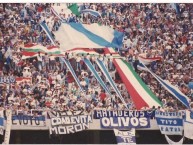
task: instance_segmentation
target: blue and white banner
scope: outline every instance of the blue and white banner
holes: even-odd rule
[[[118,117],[114,116],[116,117],[104,117],[100,119],[101,127],[104,128],[111,128],[124,129],[129,128],[127,129],[132,128],[150,128],[150,120],[149,118],[141,117],[140,118],[134,117]]]
[[[0,117],[0,135],[3,135],[4,133],[4,117]]]
[[[0,84],[6,83],[7,84],[15,83],[16,81],[15,77],[11,76],[0,76]]]
[[[101,14],[97,11],[90,9],[84,9],[86,10],[82,10],[81,13],[88,13],[93,16],[96,17],[101,17]]]
[[[74,78],[81,91],[83,91],[82,87],[81,86],[80,82],[77,76],[76,75],[76,74],[73,69],[70,63],[67,59],[61,58],[60,58],[66,65]]]
[[[131,110],[127,111],[122,110],[118,111],[99,110],[98,110],[95,110],[94,113],[94,117],[95,119],[99,119],[100,117],[100,123],[102,128],[115,128],[119,129],[132,128],[150,128],[150,119],[149,117],[145,117],[145,113],[142,111],[135,111]]]
[[[164,112],[156,111],[155,114],[156,120],[162,134],[171,135],[182,135],[183,129],[183,113],[181,112]]]
[[[187,110],[186,109],[184,124],[184,135],[186,138],[193,139],[193,111]]]
[[[45,21],[44,21],[40,23],[40,25],[47,35],[50,40],[55,47],[54,37],[53,39],[51,32],[49,31],[51,30],[49,30],[47,25]]]
[[[110,91],[109,90],[102,79],[97,72],[90,61],[91,60],[89,60],[86,58],[84,58],[84,61],[87,66],[92,73],[95,77],[97,80],[101,85],[106,92],[110,95],[111,95]]]
[[[116,93],[117,95],[120,99],[127,109],[128,109],[128,107],[120,92],[115,84],[108,71],[103,62],[97,58],[96,62],[99,67],[103,73],[110,84]]]
[[[184,94],[175,86],[172,85],[169,81],[161,79],[161,78],[151,71],[143,64],[143,66],[147,69],[145,70],[149,71],[158,82],[171,94],[182,103],[188,108],[190,108],[189,103],[190,103],[190,99]]]
[[[43,116],[38,116],[22,115],[16,115],[12,116],[12,125],[16,125],[27,126],[31,126],[38,127],[43,126],[41,127],[46,126],[45,116],[41,115]]]
[[[59,40],[60,46],[60,48],[63,50],[69,50],[75,48],[103,48],[107,47],[120,48],[122,47],[123,33],[121,32],[119,32],[107,26],[100,26],[97,24],[89,24],[91,25],[76,23],[62,23],[58,31],[54,32],[55,37],[58,42]]]
[[[127,131],[122,131],[115,129],[114,128],[114,133],[116,137],[117,143],[119,145],[136,145],[135,131],[136,130],[132,128],[131,130]]]

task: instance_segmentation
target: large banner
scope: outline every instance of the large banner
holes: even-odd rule
[[[15,83],[16,81],[15,77],[11,76],[0,76],[0,84],[6,83],[7,84]]]
[[[136,130],[132,128],[131,130],[127,131],[120,131],[116,129],[114,129],[115,137],[116,135],[117,144],[120,145],[136,145],[135,131]]]
[[[16,125],[29,126],[33,126],[38,127],[43,126],[41,127],[46,126],[45,116],[42,115],[40,116],[23,115],[13,115],[12,118],[12,125]]]
[[[142,111],[135,111],[131,110],[127,111],[122,110],[118,111],[99,110],[98,110],[95,110],[94,113],[94,117],[95,119],[99,119],[100,118],[101,127],[104,128],[116,128],[120,129],[133,128],[150,128],[150,119],[149,117],[145,117],[145,113]]]
[[[88,129],[89,129],[89,123],[93,122],[92,121],[92,116],[90,115],[86,115],[81,112],[82,111],[71,112],[67,111],[61,112],[50,111],[49,113],[51,125],[50,126],[50,134],[69,134],[82,131]],[[73,114],[77,114],[78,115],[73,115]]]
[[[183,119],[182,115],[183,116],[182,112],[164,112],[156,111],[155,114],[156,120],[162,134],[171,135],[182,135],[183,129]]]

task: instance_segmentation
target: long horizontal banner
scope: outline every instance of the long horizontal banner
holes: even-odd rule
[[[111,117],[115,116],[122,117],[135,117],[139,118],[140,117],[144,117],[152,119],[154,119],[155,115],[155,111],[143,111],[127,110],[128,111],[124,110],[117,110],[113,111],[107,110],[94,110],[94,113],[93,118],[95,119],[99,119],[103,117]]]
[[[131,111],[133,110],[126,111],[122,110],[118,111],[98,110],[95,110],[94,113],[94,118],[96,119],[100,119],[101,127],[104,128],[116,128],[120,129],[131,128],[150,128],[150,117],[145,117],[145,112],[143,111]]]
[[[67,111],[61,112],[51,111],[48,113],[51,121],[50,124],[51,124],[49,130],[50,130],[50,134],[68,134],[77,132],[88,129],[89,127],[89,123],[93,122],[92,121],[92,116],[90,115],[83,115],[85,114],[81,111],[71,112],[65,112]],[[75,114],[77,115],[74,115]]]
[[[37,117],[26,115],[15,115],[13,116],[12,117],[12,125],[16,125],[29,126],[36,126],[34,127],[46,126],[45,117],[46,116],[41,115],[43,116],[37,116]]]
[[[139,118],[133,117],[111,117],[107,118],[109,117],[104,117],[100,119],[101,123],[101,127],[104,128],[116,128],[120,129],[131,128],[150,128],[150,119],[148,118],[143,117]]]

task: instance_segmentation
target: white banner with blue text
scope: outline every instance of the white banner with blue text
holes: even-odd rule
[[[144,111],[131,111],[133,110],[126,111],[122,110],[118,111],[98,110],[95,110],[94,113],[94,118],[96,119],[100,119],[101,127],[104,128],[115,128],[119,129],[134,128],[150,128],[150,117],[147,117]]]
[[[155,114],[156,120],[160,130],[162,134],[171,135],[182,135],[183,129],[183,123],[182,112],[166,112],[156,111]]]
[[[116,135],[117,144],[120,145],[136,145],[135,130],[133,127],[131,130],[127,131],[121,131],[117,129],[114,129],[115,137]]]

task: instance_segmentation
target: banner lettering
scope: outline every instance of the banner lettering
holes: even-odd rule
[[[2,117],[0,117],[0,135],[3,135],[4,133],[4,118]]]
[[[13,116],[12,117],[12,125],[17,125],[32,126],[46,126],[45,117],[46,116],[37,116],[37,117],[25,115],[15,115]]]
[[[15,83],[16,81],[15,77],[11,76],[0,76],[0,84],[6,83],[7,84]]]
[[[120,131],[116,129],[114,129],[115,137],[116,135],[117,144],[120,145],[136,145],[135,133],[135,129],[132,128],[130,131]]]
[[[159,127],[162,134],[171,135],[182,135],[183,127],[183,125],[182,112],[162,112],[156,111],[155,115],[157,123]]]
[[[88,129],[89,127],[89,123],[93,122],[92,121],[92,116],[90,115],[84,115],[82,111],[71,112],[67,111],[61,112],[51,111],[47,114],[49,114],[51,123],[50,128],[50,134],[68,134],[77,132]]]

